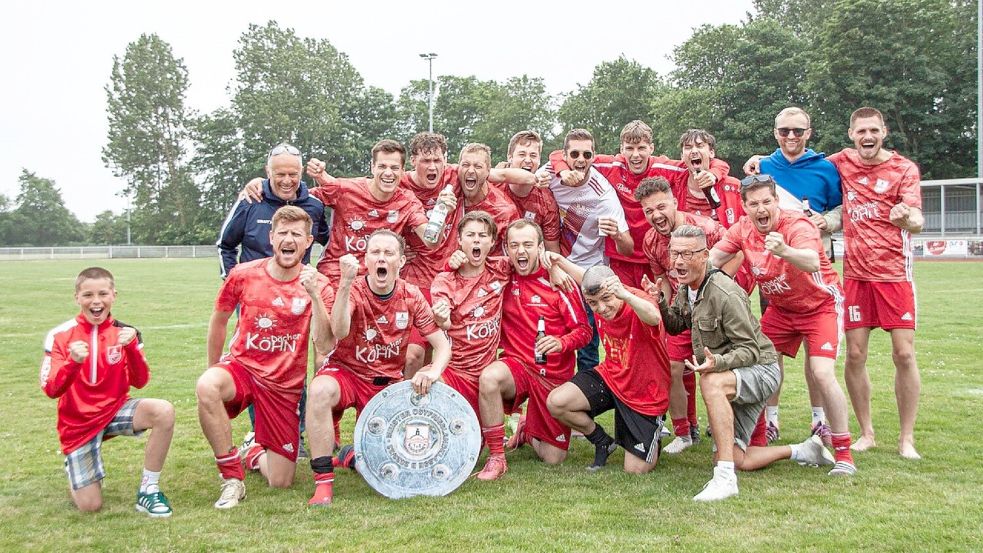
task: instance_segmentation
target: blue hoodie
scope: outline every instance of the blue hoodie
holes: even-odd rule
[[[322,202],[308,193],[308,188],[304,182],[300,183],[295,200],[289,201],[282,200],[273,193],[268,179],[264,179],[262,185],[263,200],[259,202],[250,203],[240,199],[232,207],[222,226],[217,244],[220,253],[221,275],[223,279],[237,263],[273,256],[273,252],[269,239],[272,217],[276,210],[286,205],[292,205],[302,208],[311,216],[313,223],[312,231],[315,241],[323,245],[327,244],[329,229],[324,206]],[[310,261],[311,248],[307,248],[303,260],[305,264]]]
[[[760,173],[771,175],[779,186],[779,202],[782,208],[801,210],[801,198],[807,198],[812,209],[818,213],[824,213],[842,204],[842,195],[839,175],[834,165],[826,159],[824,154],[808,149],[791,165],[778,147],[769,157],[761,159],[759,166]]]

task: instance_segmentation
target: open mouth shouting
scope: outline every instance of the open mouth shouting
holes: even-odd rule
[[[477,174],[473,172],[470,172],[464,175],[463,186],[465,192],[470,196],[478,187],[478,181]]]
[[[873,157],[877,152],[878,148],[878,144],[876,140],[872,139],[863,139],[860,144],[860,153],[865,157]]]
[[[766,211],[762,213],[754,214],[753,221],[759,232],[765,233],[771,230],[771,218],[770,214]]]
[[[665,216],[656,216],[651,219],[651,223],[657,232],[663,235],[669,235],[672,230],[669,218]]]
[[[481,263],[484,253],[481,247],[477,246],[473,246],[468,253],[469,255],[469,260],[474,263]]]
[[[101,305],[96,306],[91,306],[87,309],[89,317],[88,318],[91,322],[96,323],[100,323],[106,319],[104,318],[108,315],[108,311],[105,306]]]
[[[441,174],[438,172],[436,167],[432,167],[427,169],[425,176],[426,181],[431,187],[436,185]]]

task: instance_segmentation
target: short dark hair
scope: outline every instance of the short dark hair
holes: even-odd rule
[[[707,144],[711,149],[716,150],[715,145],[715,137],[707,131],[702,129],[689,129],[681,135],[679,142],[679,148],[681,149],[688,143],[702,142]]]
[[[413,136],[409,144],[410,155],[414,156],[432,151],[439,151],[445,154],[449,151],[446,139],[442,134],[424,131]]]
[[[611,276],[616,276],[613,270],[608,266],[599,263],[592,266],[585,271],[581,283],[581,289],[584,294],[593,296],[598,294],[601,290],[604,281]]]
[[[526,143],[535,142],[542,144],[543,141],[540,135],[534,131],[530,130],[523,130],[513,135],[509,143],[507,153],[510,157],[512,155],[517,145]]]
[[[777,183],[769,174],[760,174],[746,177],[741,181],[740,192],[742,201],[746,201],[746,197],[748,192],[761,188],[766,187],[770,190],[772,195],[777,197]]]
[[[592,149],[594,148],[594,139],[592,135],[588,130],[581,128],[576,128],[568,132],[565,137],[563,145],[563,151],[567,150],[570,141],[575,140],[590,140]]]
[[[115,282],[112,273],[107,269],[100,267],[89,267],[79,273],[75,282],[75,291],[78,292],[82,283],[86,280],[95,279],[108,279],[112,288],[115,289]]]
[[[397,141],[389,139],[383,139],[376,143],[371,150],[371,157],[373,164],[376,160],[377,156],[380,152],[389,154],[394,153],[400,153],[401,164],[405,164],[406,152],[405,148]]]
[[[492,216],[487,212],[480,210],[466,212],[462,217],[457,227],[458,236],[460,236],[467,224],[471,222],[479,222],[484,224],[488,232],[493,238],[497,238],[497,226]]]
[[[856,119],[863,118],[875,117],[879,118],[883,126],[887,126],[883,114],[875,108],[865,106],[855,110],[851,115],[850,122],[851,129]]]
[[[640,201],[656,193],[662,192],[666,194],[670,197],[674,196],[669,182],[663,177],[650,177],[642,180],[634,193],[635,200]]]

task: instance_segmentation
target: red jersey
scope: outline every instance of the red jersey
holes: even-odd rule
[[[321,200],[325,206],[334,208],[329,242],[317,264],[318,270],[330,278],[331,283],[341,280],[337,260],[344,255],[350,253],[363,260],[368,238],[376,229],[388,229],[399,234],[415,235],[414,230],[428,221],[424,213],[423,206],[413,193],[398,187],[390,200],[380,201],[374,198],[369,190],[369,181],[365,178],[335,179],[310,190],[311,195]],[[365,274],[365,267],[361,265],[358,274]]]
[[[644,415],[657,416],[664,414],[668,408],[671,379],[663,325],[651,326],[641,321],[633,309],[626,302],[617,315],[610,321],[599,316],[595,318],[601,342],[606,353],[604,360],[596,367],[597,372],[616,396],[633,410]],[[638,289],[625,287],[633,294],[657,306],[657,302],[649,295]]]
[[[351,288],[349,302],[351,313],[350,334],[338,343],[335,350],[329,355],[326,363],[340,363],[365,380],[381,377],[397,380],[401,380],[412,327],[416,329],[425,337],[439,330],[434,321],[431,309],[419,288],[401,279],[397,279],[392,294],[384,300],[372,292],[364,278],[357,278]]]
[[[67,455],[89,441],[106,427],[129,398],[128,393],[130,386],[141,388],[149,381],[149,368],[142,350],[142,341],[139,335],[125,346],[119,345],[119,332],[125,325],[109,317],[98,326],[94,326],[80,313],[75,319],[65,322],[49,332],[44,343],[45,354],[40,368],[40,385],[47,397],[58,398],[57,427],[63,454]],[[90,355],[80,363],[72,360],[68,346],[75,341],[87,342]]]
[[[512,273],[511,264],[507,258],[488,258],[483,272],[476,277],[463,277],[456,271],[438,273],[431,288],[433,302],[446,300],[451,308],[450,327],[447,333],[451,343],[452,356],[448,368],[463,376],[469,377],[476,382],[482,370],[496,359],[500,335],[503,295]]]
[[[590,342],[593,332],[587,321],[582,299],[578,290],[565,292],[551,285],[547,271],[541,267],[536,272],[525,276],[513,273],[503,301],[502,331],[501,344],[503,355],[520,359],[526,366],[538,369],[541,376],[558,384],[564,382],[573,376],[576,363],[576,350]],[[544,316],[546,334],[559,338],[563,348],[561,352],[548,354],[546,365],[536,365],[535,360],[535,345],[539,316]]]
[[[650,227],[644,238],[643,245],[644,256],[648,261],[653,275],[657,276],[662,275],[669,280],[670,286],[674,295],[679,286],[669,259],[669,243],[671,236],[663,235]],[[726,230],[720,223],[709,218],[689,213],[683,213],[683,224],[696,226],[702,229],[706,235],[707,247],[711,248],[723,237]]]
[[[464,206],[463,210],[459,208],[455,213],[454,229],[454,248],[451,253],[458,247],[456,228],[459,222],[465,213],[482,210],[492,215],[497,227],[498,233],[497,240],[491,252],[501,251],[502,246],[505,242],[507,228],[510,223],[520,218],[519,212],[506,193],[486,182],[487,193],[484,199],[473,205],[465,206],[463,198],[459,200],[459,205]]]
[[[745,213],[740,192],[740,181],[733,177],[728,176],[719,180],[713,187],[720,201],[720,206],[712,214],[711,206],[705,195],[701,192],[694,194],[687,185],[678,197],[677,209],[705,217],[713,217],[726,228],[733,226]]]
[[[215,303],[215,310],[223,312],[233,312],[239,305],[239,313],[235,330],[230,343],[228,356],[246,368],[260,383],[275,391],[298,394],[303,387],[307,368],[311,313],[311,297],[301,283],[299,275],[290,281],[281,281],[270,276],[266,267],[270,257],[235,265],[222,285]],[[321,299],[329,310],[334,300],[334,291],[322,274],[319,279],[322,286]]]
[[[416,233],[406,234],[407,252],[411,257],[399,274],[407,281],[421,288],[428,289],[437,273],[441,271],[445,261],[456,248],[456,232],[454,214],[452,213],[447,216],[439,244],[432,249],[427,247]],[[433,188],[428,188],[413,181],[410,173],[404,173],[399,186],[413,193],[421,203],[424,209],[426,218],[428,221],[440,193],[447,185],[452,185],[458,198],[461,196],[457,165],[446,164],[437,185]]]
[[[855,149],[845,149],[827,158],[836,166],[840,175],[843,191],[843,226],[845,249],[843,273],[845,278],[865,281],[886,282],[913,281],[913,247],[911,233],[891,223],[889,215],[893,206],[899,203],[921,209],[920,174],[918,167],[911,161],[895,152],[888,160],[876,165],[865,165]]]
[[[769,304],[785,311],[796,313],[812,313],[824,306],[834,306],[835,296],[839,294],[839,276],[832,267],[822,245],[819,229],[803,214],[779,209],[777,225],[773,232],[781,233],[787,246],[799,249],[808,249],[818,252],[820,257],[820,270],[809,274],[797,268],[787,261],[772,254],[765,249],[765,236],[756,229],[750,218],[745,217],[727,231],[722,239],[714,246],[731,255],[741,250],[762,295],[768,299]]]
[[[509,183],[493,183],[493,186],[506,195],[517,209],[519,217],[535,222],[542,228],[545,240],[550,241],[559,241],[561,237],[561,231],[559,209],[552,192],[547,188],[534,186],[528,196],[522,198],[513,193]]]

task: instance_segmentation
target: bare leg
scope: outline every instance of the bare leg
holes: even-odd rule
[[[503,402],[515,398],[515,384],[508,366],[501,362],[496,361],[484,369],[479,378],[479,401],[480,421],[482,427],[498,426],[504,422],[504,413]]]
[[[70,490],[73,501],[78,509],[82,512],[95,512],[100,510],[102,506],[101,482],[95,482],[76,490]]]
[[[736,395],[736,377],[732,371],[722,371],[724,372],[702,374],[699,380],[701,393],[707,409],[708,417],[713,439],[716,446],[716,461],[734,461],[734,423],[733,410],[729,400]]]
[[[553,465],[562,463],[567,458],[567,451],[547,443],[541,441],[538,439],[534,438],[530,441],[532,446],[541,460],[548,464]]]
[[[683,374],[685,367],[683,363],[678,361],[672,361],[670,364],[671,380],[669,403],[670,416],[675,419],[679,419],[687,417],[687,406],[688,396],[683,383]]]
[[[154,399],[143,399],[137,405],[134,415],[134,430],[139,431],[147,429],[151,430],[145,450],[144,468],[153,472],[161,472],[173,436],[175,420],[174,406],[166,400]]]
[[[818,405],[825,405],[825,411],[832,432],[838,434],[849,432],[846,398],[835,377],[835,359],[823,357],[813,357],[808,359],[811,370],[808,374],[812,374],[815,389],[821,395],[823,403]]]
[[[331,455],[336,440],[332,415],[333,410],[340,400],[340,388],[336,380],[328,375],[320,375],[313,378],[309,386],[308,393],[306,424],[307,435],[312,459]]]
[[[916,361],[914,347],[914,330],[908,329],[895,329],[890,332],[892,341],[892,356],[896,368],[895,385],[895,393],[898,406],[900,421],[899,452],[901,456],[910,459],[921,459],[914,446],[914,428],[916,420],[921,386],[920,376]]]
[[[548,395],[547,406],[552,416],[570,428],[586,435],[594,431],[596,424],[589,414],[590,404],[580,388],[572,383],[566,382],[555,389]]]
[[[871,396],[871,387],[868,372],[866,366],[870,332],[870,328],[858,328],[846,331],[847,355],[845,366],[845,380],[854,412],[860,426],[861,435],[850,449],[857,451],[863,451],[876,446],[872,423],[870,402]]]
[[[633,474],[644,474],[653,470],[656,466],[658,462],[658,450],[656,450],[656,459],[651,463],[647,463],[642,459],[637,457],[632,454],[626,452],[624,462],[624,468],[625,472]]]
[[[295,472],[296,463],[284,457],[275,452],[268,450],[258,458],[259,471],[265,476],[270,486],[276,488],[289,488],[293,481]]]
[[[765,467],[777,461],[791,458],[791,446],[748,447],[745,451],[735,444],[732,447],[735,466],[738,470],[747,471],[757,470]]]
[[[211,367],[204,372],[197,382],[196,391],[199,423],[216,457],[228,454],[234,447],[231,434],[231,424],[223,403],[231,400],[235,397],[236,389],[231,375],[221,368]]]

